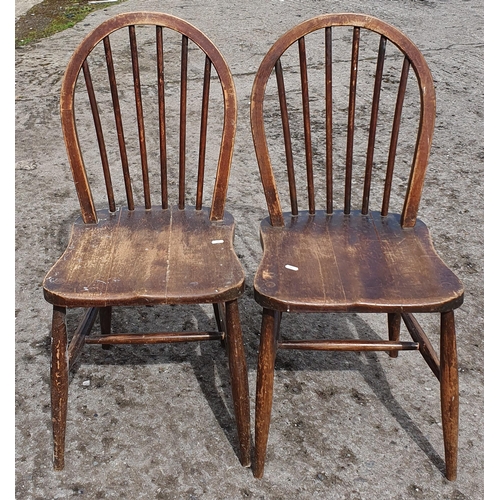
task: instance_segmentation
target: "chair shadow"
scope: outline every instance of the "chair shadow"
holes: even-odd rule
[[[86,346],[72,368],[70,375],[70,384],[81,366],[86,364],[128,366],[186,363],[190,364],[200,389],[219,425],[223,431],[236,456],[239,457],[239,444],[233,407],[228,360],[225,349],[220,341],[206,341],[202,342],[189,342],[173,344],[157,344],[126,346],[113,346],[109,349],[103,349],[99,346]],[[113,309],[112,330],[116,332],[173,331],[191,330],[208,331],[217,331],[215,316],[210,317],[202,307],[194,305],[192,306],[169,306],[125,308]],[[165,321],[155,321],[150,317],[155,315],[154,310],[165,310],[165,307],[179,319],[184,318],[184,322],[169,328]],[[68,321],[68,332],[73,332],[78,319],[74,318],[74,325]],[[98,318],[93,331],[99,333]],[[144,324],[142,330],[136,329],[139,322]]]
[[[224,434],[235,454],[239,457],[239,446],[233,408],[228,361],[225,351],[219,342],[184,343],[168,346],[164,344],[136,346],[130,349],[116,346],[107,351],[96,346],[88,346],[72,368],[71,378],[75,375],[82,364],[91,363],[105,365],[128,365],[159,364],[189,362],[201,391]],[[302,351],[300,357],[294,356],[295,351],[279,350],[275,370],[288,370],[293,371],[310,370],[332,372],[346,370],[359,372],[375,395],[401,427],[444,475],[445,462],[394,396],[384,370],[379,362],[377,353],[371,352],[356,353],[352,352],[332,353],[310,362],[315,353]],[[256,371],[260,320],[260,308],[251,300],[251,290],[240,299],[240,315],[244,309],[251,320],[246,322],[242,319],[242,323],[248,371]],[[336,336],[336,331],[345,333],[354,330],[359,338],[382,339],[360,316],[353,314],[332,315],[321,315],[334,325],[332,339]],[[200,306],[164,306],[174,311],[175,316],[188,318],[180,329],[216,330],[215,318]],[[125,315],[118,307],[113,313],[113,330],[118,331],[128,331],[131,316],[139,314],[140,322],[151,329],[158,326],[152,317],[154,308],[134,308],[136,312],[128,311]],[[286,332],[300,330],[303,315],[283,315],[287,322]],[[339,359],[350,361],[348,365],[338,363]],[[250,387],[250,398],[254,393],[254,388]],[[68,332],[73,327],[68,325]]]
[[[427,456],[440,472],[445,476],[445,462],[399,402],[394,396],[384,370],[379,361],[379,356],[388,354],[367,351],[362,353],[350,352],[335,352],[327,353],[319,359],[315,358],[313,363],[309,362],[316,353],[309,351],[300,351],[306,356],[312,356],[306,360],[296,361],[293,356],[294,351],[279,349],[276,362],[275,370],[291,370],[296,371],[305,370],[330,371],[334,372],[343,370],[356,371],[360,374],[378,399],[400,426]],[[381,338],[361,317],[355,314],[324,314],[322,318],[330,318],[330,323],[334,322],[335,329],[339,334],[332,333],[328,338],[350,338],[346,333],[354,329],[360,339],[387,340]],[[294,325],[300,327],[299,315],[290,315],[287,332],[294,331]],[[350,361],[348,365],[344,363],[338,363],[339,359]],[[292,338],[293,334],[287,335],[283,333],[283,337]],[[402,326],[402,334],[404,331],[404,326]],[[309,334],[307,338],[313,338]]]

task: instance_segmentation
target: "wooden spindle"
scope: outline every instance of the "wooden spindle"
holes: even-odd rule
[[[139,140],[144,192],[145,206],[146,210],[151,208],[150,191],[146,144],[143,110],[141,92],[137,44],[136,37],[135,26],[129,26],[129,32],[131,53],[133,74],[135,95]]]
[[[403,105],[406,89],[410,64],[409,59],[405,57],[402,70],[401,75],[397,98],[390,143],[386,176],[384,190],[383,200],[381,212],[382,217],[388,215],[390,197],[395,161],[401,118]]]
[[[109,165],[99,112],[96,99],[88,64],[86,59],[83,64],[83,72],[90,104],[95,128],[97,137],[98,144],[103,170],[109,207],[110,212],[115,212],[116,209],[115,204]]]
[[[184,209],[185,205],[185,174],[186,162],[186,127],[187,105],[187,70],[188,48],[188,38],[184,34],[182,37],[181,60],[181,71],[180,94],[180,121],[179,144],[179,209]]]
[[[128,160],[124,135],[121,112],[114,66],[109,36],[106,36],[103,41],[110,85],[114,114],[118,142],[124,180],[127,202],[128,210],[134,210],[134,200],[130,177]]]
[[[205,59],[205,64],[203,90],[201,118],[200,134],[198,172],[197,189],[196,204],[196,209],[201,210],[202,206],[204,179],[206,152],[207,130],[209,99],[211,68],[211,62],[208,56]]]
[[[283,131],[287,169],[291,207],[291,211],[293,215],[298,215],[298,209],[294,168],[290,129],[285,87],[282,68],[280,59],[278,59],[275,65],[275,71],[276,75],[280,107]]]
[[[351,208],[351,195],[352,177],[353,157],[354,135],[355,108],[358,65],[359,50],[360,28],[354,26],[353,33],[352,53],[351,62],[350,85],[349,97],[348,118],[347,145],[346,160],[345,197],[344,202],[344,213],[349,215]]]
[[[315,209],[314,182],[313,177],[312,146],[310,117],[309,94],[308,85],[307,64],[305,44],[305,38],[302,37],[298,39],[301,82],[303,113],[304,129],[305,151],[306,161],[307,183],[309,210],[309,214],[315,214]]]
[[[364,186],[362,208],[362,214],[366,215],[368,212],[373,166],[373,162],[379,105],[384,64],[387,39],[383,36],[381,36],[379,44],[378,58],[377,63],[373,95],[371,115],[368,142]]]
[[[164,209],[168,208],[167,164],[166,137],[165,98],[165,84],[164,63],[163,40],[163,28],[160,26],[156,26],[156,40],[157,62],[158,99],[159,127],[160,170],[162,208]]]
[[[330,26],[325,29],[325,86],[326,108],[326,199],[326,210],[328,214],[333,213],[333,107],[332,84],[332,30]]]

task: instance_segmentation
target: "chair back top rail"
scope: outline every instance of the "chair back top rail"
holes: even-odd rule
[[[388,213],[403,106],[410,66],[416,78],[420,103],[420,112],[408,183],[401,213],[401,226],[410,228],[415,224],[431,147],[435,116],[435,93],[431,72],[422,54],[412,41],[394,27],[374,17],[358,14],[345,13],[341,14],[325,14],[303,22],[288,31],[277,40],[264,58],[255,77],[251,99],[251,126],[256,153],[272,226],[284,226],[282,209],[265,133],[264,104],[268,81],[274,69],[281,116],[291,211],[294,216],[298,214],[296,177],[292,144],[291,120],[285,87],[284,72],[282,61],[283,54],[296,43],[298,52],[303,122],[304,153],[307,184],[308,212],[313,215],[316,211],[313,169],[314,148],[311,133],[311,95],[306,52],[306,35],[323,29],[325,33],[324,42],[324,91],[325,101],[324,110],[325,150],[326,212],[333,213],[333,103],[334,99],[332,69],[333,64],[332,27],[352,27],[352,35],[346,131],[344,204],[343,209],[345,214],[351,213],[355,140],[358,78],[360,52],[363,30],[368,30],[380,35],[376,62],[367,135],[368,139],[364,169],[361,210],[362,215],[368,213],[372,186],[377,126],[379,121],[379,106],[385,77],[384,66],[388,41],[398,48],[402,55],[402,64],[390,134],[384,184],[380,211],[384,216]]]
[[[178,149],[179,160],[178,205],[182,210],[185,206],[186,182],[186,150],[188,59],[190,41],[194,42],[205,54],[199,138],[199,147],[197,167],[196,207],[199,211],[202,206],[206,155],[210,88],[212,66],[217,74],[221,86],[224,110],[223,122],[210,215],[211,220],[221,220],[223,216],[229,174],[233,153],[237,111],[236,93],[232,76],[226,61],[212,42],[199,30],[188,22],[168,14],[152,12],[129,12],[111,18],[87,35],[75,51],[69,62],[62,82],[60,106],[63,133],[84,222],[97,223],[96,209],[77,132],[75,113],[75,91],[79,74],[83,72],[102,165],[109,209],[113,213],[116,209],[115,197],[99,108],[88,62],[88,56],[99,43],[103,44],[119,152],[128,209],[134,210],[136,203],[133,192],[129,161],[124,131],[123,118],[110,35],[121,28],[128,29],[135,101],[135,108],[143,188],[144,206],[147,210],[152,206],[143,96],[136,26],[147,25],[156,26],[156,55],[159,162],[162,208],[168,208],[167,157],[164,50],[163,29],[168,28],[181,34],[179,138]]]

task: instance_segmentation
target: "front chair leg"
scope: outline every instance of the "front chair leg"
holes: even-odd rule
[[[237,301],[234,300],[226,303],[225,307],[226,319],[226,342],[231,382],[232,395],[240,449],[240,458],[241,464],[245,467],[249,467],[251,463],[250,417],[250,410],[247,368],[245,355]]]
[[[280,320],[280,313],[267,309],[263,309],[260,344],[258,360],[256,398],[255,431],[255,450],[254,477],[259,478],[263,476],[266,453],[271,417],[273,393],[274,375],[274,369],[276,356],[278,331]]]
[[[446,474],[447,479],[451,481],[455,480],[457,475],[458,436],[459,402],[458,367],[454,315],[454,311],[441,313],[440,361],[441,409],[445,452]]]
[[[54,469],[61,471],[64,467],[65,435],[66,427],[69,378],[69,365],[67,345],[66,316],[66,308],[63,307],[53,306],[52,333],[52,343],[51,347],[52,351],[51,368],[51,395],[53,438],[54,443],[53,462]]]

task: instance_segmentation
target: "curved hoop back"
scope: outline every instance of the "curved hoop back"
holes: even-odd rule
[[[322,15],[301,23],[288,31],[276,41],[262,61],[255,78],[251,98],[251,125],[256,154],[269,212],[271,223],[277,226],[284,225],[283,214],[265,132],[264,105],[267,83],[274,70],[276,76],[278,98],[282,122],[292,215],[298,213],[294,171],[291,127],[298,123],[291,123],[283,74],[286,68],[281,63],[282,56],[293,44],[298,45],[299,63],[300,89],[295,92],[302,98],[303,131],[309,207],[309,213],[315,213],[313,164],[316,147],[311,133],[310,84],[308,77],[306,46],[306,36],[319,30],[325,31],[323,64],[325,68],[325,105],[323,109],[325,134],[326,196],[326,213],[332,213],[332,136],[334,132],[332,122],[332,85],[334,58],[350,57],[349,103],[347,107],[344,212],[350,214],[354,139],[356,127],[356,92],[360,54],[360,45],[364,40],[363,33],[367,30],[380,35],[374,82],[371,106],[371,116],[368,122],[368,143],[365,168],[362,213],[367,213],[371,183],[380,95],[384,88],[384,64],[387,42],[391,42],[401,52],[403,61],[395,105],[381,213],[387,215],[404,97],[410,66],[415,74],[419,89],[420,110],[418,118],[418,128],[409,177],[401,217],[402,226],[411,228],[415,223],[431,146],[435,116],[435,95],[432,77],[425,59],[414,43],[394,27],[371,16],[346,13]],[[332,47],[332,28],[353,27],[351,54],[338,54]]]
[[[186,141],[187,89],[189,40],[193,42],[205,53],[205,66],[200,78],[203,82],[198,167],[198,182],[196,190],[196,208],[201,210],[207,141],[210,81],[212,66],[216,71],[221,87],[223,99],[223,125],[210,214],[211,220],[219,220],[223,218],[225,200],[234,144],[237,110],[236,94],[233,79],[227,63],[215,45],[199,30],[187,22],[169,14],[150,12],[131,12],[118,15],[104,22],[85,37],[69,61],[62,83],[60,106],[63,133],[84,222],[94,224],[97,220],[96,210],[78,137],[75,116],[75,90],[80,73],[83,72],[91,107],[104,174],[109,208],[112,212],[116,211],[110,168],[95,89],[90,73],[88,57],[101,41],[104,49],[125,186],[128,208],[133,211],[135,205],[127,154],[127,143],[123,134],[122,111],[120,104],[120,82],[116,78],[109,35],[123,28],[129,28],[130,56],[132,70],[145,207],[151,208],[146,132],[145,133],[143,99],[141,90],[139,54],[135,26],[151,25],[156,27],[156,65],[158,92],[159,139],[162,203],[163,209],[168,207],[167,183],[167,154],[165,108],[165,89],[171,82],[165,81],[163,35],[163,29],[167,28],[182,35],[180,55],[181,60],[179,130],[179,207],[184,209],[185,197]]]

